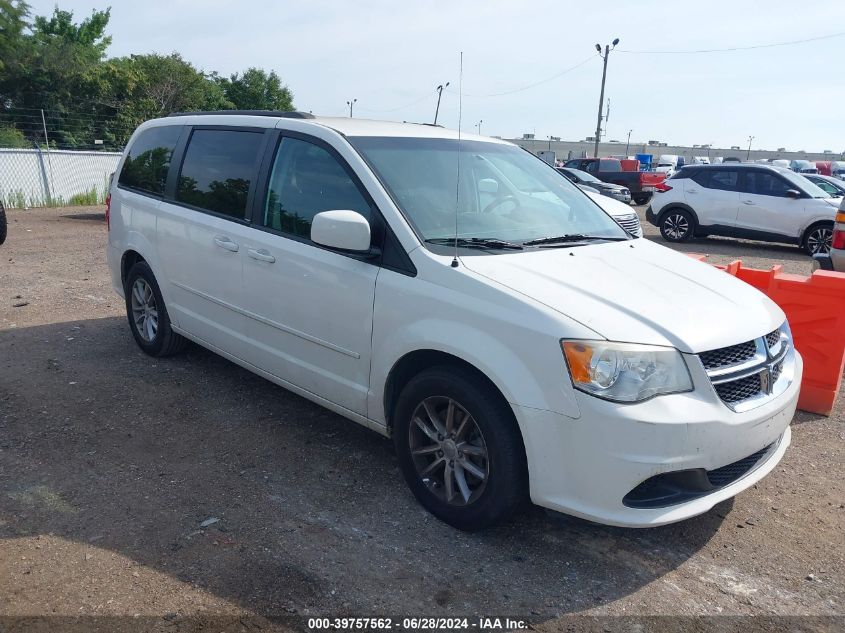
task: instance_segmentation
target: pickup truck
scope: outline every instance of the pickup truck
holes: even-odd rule
[[[621,185],[629,189],[635,204],[642,205],[648,203],[654,192],[662,186],[665,179],[665,174],[644,171],[640,172],[623,171],[620,160],[605,158],[582,158],[567,161],[564,166],[569,168],[582,170],[605,182]]]

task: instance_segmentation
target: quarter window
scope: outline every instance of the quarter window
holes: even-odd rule
[[[248,194],[254,174],[263,136],[262,132],[198,129],[193,132],[185,154],[178,182],[176,197],[178,201],[240,220],[245,220]]]
[[[163,195],[172,154],[183,127],[171,125],[149,128],[140,133],[129,149],[118,179],[118,184],[136,190],[159,196]]]
[[[286,136],[280,143],[272,170],[267,199],[262,220],[263,226],[301,237],[310,238],[311,221],[317,213],[330,210],[354,210],[370,220],[370,206],[342,165],[325,149],[312,143]]]

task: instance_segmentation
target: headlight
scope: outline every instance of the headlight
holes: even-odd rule
[[[638,402],[658,395],[692,390],[692,384],[688,369],[680,353],[675,348],[597,341],[560,341],[574,388],[604,399],[620,402]]]

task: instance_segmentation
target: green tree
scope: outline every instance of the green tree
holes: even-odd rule
[[[0,125],[0,148],[20,148],[31,147],[23,133],[19,130],[13,127],[5,125]]]
[[[250,109],[288,111],[294,110],[293,95],[287,86],[283,85],[278,75],[273,70],[268,74],[263,70],[251,67],[241,75],[235,73],[228,79],[223,78],[217,80],[223,87],[225,96],[233,105],[237,109]]]

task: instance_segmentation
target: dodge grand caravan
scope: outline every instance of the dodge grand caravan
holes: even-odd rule
[[[786,451],[803,368],[783,312],[765,296],[732,276],[647,240],[633,238],[586,195],[544,163],[508,142],[428,126],[312,116],[298,113],[191,113],[146,122],[133,133],[110,189],[108,259],[115,290],[124,297],[131,333],[142,350],[153,357],[176,353],[190,340],[351,420],[392,438],[404,477],[419,502],[439,518],[461,529],[479,529],[503,520],[527,498],[542,506],[607,524],[645,528],[695,516],[754,484],[774,468]]]

